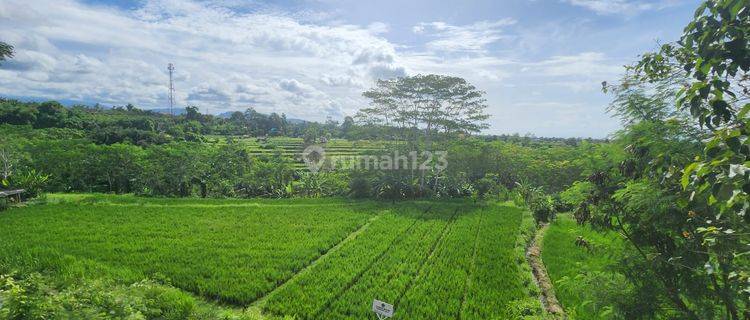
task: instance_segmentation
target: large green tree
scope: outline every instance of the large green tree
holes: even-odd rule
[[[483,91],[479,90],[463,78],[430,74],[420,75],[377,81],[375,87],[363,93],[364,97],[370,99],[372,105],[359,111],[358,118],[363,122],[370,124],[379,124],[389,127],[397,127],[404,136],[414,139],[422,137],[429,142],[438,133],[450,134],[455,133],[477,133],[488,126],[485,121],[490,117],[485,112],[487,106]]]
[[[649,79],[658,79],[664,76],[663,70],[668,70],[673,65],[680,67],[690,79],[690,84],[678,93],[677,106],[690,112],[700,125],[710,129],[710,136],[701,155],[682,171],[682,186],[690,195],[690,204],[700,216],[694,218],[700,225],[696,230],[701,236],[708,259],[703,269],[711,281],[712,287],[731,319],[747,318],[750,287],[750,275],[747,261],[750,214],[748,210],[750,206],[750,121],[750,92],[748,85],[750,66],[750,0],[711,0],[703,3],[696,11],[694,20],[687,25],[681,38],[677,43],[663,46],[659,52],[644,56],[636,70]]]
[[[590,180],[596,187],[587,204],[577,211],[579,221],[592,221],[595,225],[620,231],[633,246],[636,254],[622,263],[629,266],[629,275],[641,299],[632,305],[631,317],[660,309],[654,305],[662,296],[674,309],[673,317],[692,319],[750,319],[749,229],[750,155],[750,93],[747,82],[750,78],[750,0],[709,0],[700,5],[679,41],[662,46],[658,52],[645,54],[640,61],[629,69],[630,73],[616,91],[612,110],[626,120],[627,128],[620,136],[628,156],[618,167],[592,175]]]
[[[4,61],[8,59],[13,57],[14,51],[14,47],[11,45],[4,42],[0,41],[0,61]]]

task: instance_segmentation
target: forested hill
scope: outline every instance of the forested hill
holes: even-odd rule
[[[80,134],[99,144],[109,144],[127,142],[138,145],[161,144],[177,141],[201,141],[205,135],[242,136],[282,136],[302,138],[309,141],[313,141],[320,137],[355,140],[364,139],[393,139],[399,129],[369,124],[356,123],[353,117],[345,117],[344,122],[330,121],[322,123],[287,118],[285,114],[262,114],[249,107],[244,112],[236,111],[213,115],[200,113],[198,107],[189,107],[176,111],[174,116],[167,113],[166,109],[146,110],[130,105],[105,108],[97,106],[74,105],[67,108],[57,101],[35,102],[25,102],[12,99],[0,98],[0,124],[25,125],[38,129],[49,128],[65,128],[79,130]],[[482,135],[484,141],[503,141],[526,145],[533,145],[537,143],[560,143],[573,146],[583,141],[596,142],[607,142],[601,139],[561,138],[514,134],[510,135]]]
[[[65,128],[81,130],[96,143],[107,144],[122,142],[130,142],[136,144],[160,144],[175,141],[200,141],[202,135],[210,134],[225,135],[250,135],[254,136],[273,135],[286,135],[296,137],[302,136],[307,128],[321,125],[310,123],[291,122],[287,120],[285,115],[273,113],[269,115],[260,113],[251,108],[243,112],[234,112],[227,118],[200,113],[197,107],[187,107],[182,114],[174,116],[157,111],[143,110],[131,105],[106,108],[77,105],[67,108],[57,101],[37,102],[23,102],[16,100],[0,98],[0,124],[29,125],[36,129],[47,128]]]

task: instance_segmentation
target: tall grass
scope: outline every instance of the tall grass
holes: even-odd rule
[[[600,233],[587,226],[578,226],[574,219],[568,215],[561,215],[551,224],[544,237],[542,253],[542,258],[555,287],[555,291],[558,299],[569,316],[574,319],[612,319],[614,315],[614,309],[615,294],[626,291],[624,277],[612,269],[617,262],[617,257],[622,255],[624,248],[624,242],[617,233]],[[584,247],[576,245],[576,239],[580,236],[592,246],[590,250]]]

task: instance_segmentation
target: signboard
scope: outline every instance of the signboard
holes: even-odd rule
[[[373,301],[372,308],[373,312],[377,314],[379,319],[388,318],[392,317],[394,312],[394,308],[393,305],[392,305],[376,299]]]

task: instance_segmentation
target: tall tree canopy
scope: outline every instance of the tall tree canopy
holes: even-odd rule
[[[626,158],[616,168],[593,174],[589,179],[595,187],[588,201],[576,211],[578,221],[589,221],[599,227],[618,230],[638,252],[621,263],[629,270],[628,276],[640,299],[624,312],[627,318],[641,317],[660,309],[660,299],[674,308],[669,318],[696,319],[750,319],[750,273],[748,269],[750,206],[750,93],[747,82],[750,78],[750,2],[746,0],[708,0],[698,8],[679,41],[662,46],[658,52],[645,54],[639,62],[629,68],[629,74],[619,88],[612,89],[616,97],[610,109],[624,120],[626,127],[618,140],[625,144]]]
[[[484,92],[479,90],[463,78],[431,74],[376,81],[376,86],[362,94],[371,100],[371,107],[360,110],[358,117],[361,122],[399,128],[402,134],[417,138],[420,130],[428,140],[436,133],[477,133],[489,126],[484,122],[490,117],[484,112],[487,107]]]
[[[13,53],[14,47],[11,45],[4,42],[0,41],[0,61],[4,61],[9,58],[13,58]]]

